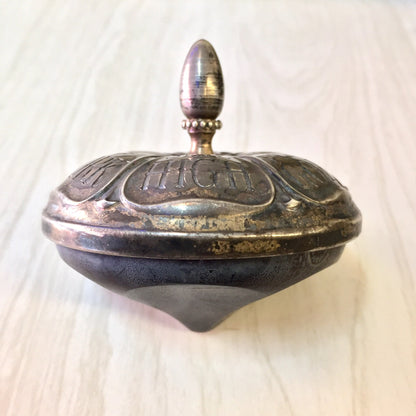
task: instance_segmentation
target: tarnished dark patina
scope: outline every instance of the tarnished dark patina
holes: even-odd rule
[[[76,270],[107,288],[167,312],[195,331],[209,330],[238,308],[283,289],[334,263],[342,253],[345,243],[358,235],[361,228],[361,216],[346,188],[324,170],[311,162],[290,156],[272,153],[212,153],[211,139],[222,123],[217,119],[223,106],[224,88],[221,67],[213,47],[204,39],[193,45],[186,59],[181,78],[180,103],[186,118],[181,125],[191,135],[191,150],[187,153],[166,154],[147,152],[123,153],[97,159],[77,171],[52,193],[43,215],[43,231],[57,245],[61,257]]]

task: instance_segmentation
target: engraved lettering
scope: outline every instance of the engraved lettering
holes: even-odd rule
[[[176,186],[178,188],[183,188],[184,186],[185,167],[185,161],[183,158],[180,162],[178,180],[178,182]]]
[[[242,175],[243,178],[246,186],[245,191],[253,192],[254,191],[250,177],[247,171],[241,163],[238,163],[238,165],[235,161],[234,164],[237,164],[238,168],[235,168],[231,167],[229,161],[225,161],[225,166],[227,171],[229,183],[231,189],[237,189],[236,183],[238,183],[238,177],[235,176],[238,175]]]
[[[241,162],[224,160],[219,163],[214,159],[199,159],[193,162],[191,160],[183,158],[184,159],[177,159],[161,161],[150,165],[144,173],[143,182],[139,189],[146,190],[153,189],[184,188],[186,183],[185,179],[188,177],[195,186],[204,189],[226,189],[237,190],[247,192],[255,192],[249,172],[248,172]]]
[[[173,161],[171,160],[166,164],[164,169],[162,173],[158,188],[161,189],[166,189],[166,180],[167,176],[170,171],[170,167],[171,167]]]
[[[128,169],[128,165],[138,157],[138,154],[127,153],[117,155],[102,157],[86,165],[75,172],[59,187],[60,191],[73,201],[78,202],[84,201],[94,197],[98,197],[100,190],[108,189],[114,182],[118,175]]]
[[[195,156],[182,155],[178,156],[174,155],[160,158],[136,167],[127,178],[123,190],[123,194],[127,201],[142,207],[148,205],[172,202],[179,203],[179,201],[190,200],[194,201],[208,199],[222,201],[233,204],[258,205],[270,201],[274,194],[274,190],[271,181],[257,166],[248,164],[233,157],[195,155]]]
[[[163,163],[156,163],[152,165],[151,165],[150,169],[146,171],[143,184],[142,183],[141,189],[143,190],[147,190],[151,187],[160,188],[163,178],[163,174],[166,170],[169,163],[170,162],[165,162],[165,164],[162,171],[159,170],[162,164]],[[157,186],[151,186],[151,183],[152,179],[155,179]]]
[[[144,190],[153,189],[159,189],[161,190],[169,188],[173,186],[177,188],[184,188],[185,176],[187,169],[185,165],[185,159],[182,159],[178,167],[172,166],[178,161],[173,160],[158,162],[150,166],[148,170],[145,173],[143,183],[140,189]]]
[[[207,189],[216,187],[217,183],[217,172],[210,169],[207,169],[202,175],[198,170],[198,164],[206,161],[203,159],[201,159],[194,162],[191,169],[192,174],[192,178],[195,184],[196,185],[201,188],[207,188]],[[205,183],[205,178],[209,178],[206,184],[201,182],[203,179]]]
[[[83,185],[90,186],[94,186],[101,178],[105,174],[106,169],[111,168],[122,166],[127,162],[120,158],[104,157],[89,164],[83,168],[75,174],[74,179],[79,179],[79,182]]]

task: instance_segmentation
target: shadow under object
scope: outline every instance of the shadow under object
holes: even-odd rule
[[[185,61],[181,77],[180,100],[182,109],[187,118],[181,125],[191,136],[191,150],[187,153],[131,152],[102,157],[79,169],[52,193],[43,215],[43,229],[46,235],[57,244],[60,255],[70,266],[104,287],[167,312],[196,332],[209,330],[242,306],[279,291],[331,265],[339,258],[346,243],[358,235],[361,229],[361,214],[352,201],[348,190],[327,172],[311,162],[291,156],[274,153],[214,153],[211,145],[212,137],[222,124],[217,118],[223,106],[224,88],[220,63],[212,46],[203,39],[193,45]]]

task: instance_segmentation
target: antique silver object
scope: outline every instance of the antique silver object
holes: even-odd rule
[[[281,290],[327,267],[338,260],[346,243],[358,235],[361,228],[361,216],[347,189],[323,169],[306,160],[275,153],[213,153],[211,139],[222,123],[217,119],[223,107],[224,89],[221,67],[215,51],[209,42],[200,39],[191,48],[185,60],[180,83],[180,103],[186,118],[181,124],[191,137],[190,152],[170,154],[147,152],[122,153],[97,159],[73,173],[52,194],[43,215],[43,231],[57,246],[60,255],[71,267],[104,287],[167,312],[193,331],[206,331],[217,325],[231,313],[245,305]]]

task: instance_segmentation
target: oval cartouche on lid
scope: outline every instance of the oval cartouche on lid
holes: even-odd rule
[[[352,201],[348,190],[323,169],[306,160],[276,153],[215,153],[212,149],[212,138],[222,124],[217,118],[223,108],[224,86],[220,63],[211,43],[201,39],[190,48],[182,72],[180,86],[180,104],[186,119],[181,123],[192,139],[189,152],[169,154],[146,152],[121,153],[100,158],[82,167],[67,178],[52,194],[43,215],[43,231],[57,246],[61,257],[73,268],[104,287],[167,312],[196,332],[209,330],[242,306],[283,289],[331,265],[339,258],[346,243],[358,235],[361,229],[361,214]]]

